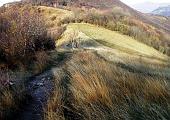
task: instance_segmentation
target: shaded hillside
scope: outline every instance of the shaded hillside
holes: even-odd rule
[[[168,30],[169,28],[170,30],[170,17],[163,16],[150,14],[147,15],[146,13],[146,17],[149,17],[147,18],[154,22],[158,25],[162,26],[163,28]]]

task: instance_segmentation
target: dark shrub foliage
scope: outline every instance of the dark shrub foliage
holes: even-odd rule
[[[26,6],[21,8],[15,7],[11,8],[2,14],[0,16],[0,56],[1,60],[10,64],[14,64],[19,61],[21,62],[30,59],[35,55],[36,51],[49,50],[54,49],[55,45],[54,40],[47,35],[47,31],[44,20],[43,19],[40,13],[35,8]]]

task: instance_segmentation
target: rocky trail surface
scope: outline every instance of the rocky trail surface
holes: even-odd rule
[[[29,78],[28,79],[26,83],[26,91],[27,93],[26,100],[17,113],[13,119],[14,120],[43,120],[44,114],[44,109],[51,94],[54,88],[54,83],[55,75],[56,73],[60,73],[61,69],[66,61],[69,59],[70,59],[71,55],[70,53],[65,53],[58,55],[58,53],[54,52],[52,54],[54,58],[53,62],[54,62],[49,69],[38,75],[33,76]]]
[[[40,75],[29,78],[28,82],[26,88],[27,86],[28,97],[26,103],[22,106],[20,112],[19,110],[17,117],[16,115],[16,120],[42,120],[43,118],[43,110],[44,106],[46,103],[53,88],[53,84],[52,79],[53,79],[53,75],[51,71],[46,71]]]

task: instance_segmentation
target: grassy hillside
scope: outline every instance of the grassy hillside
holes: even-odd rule
[[[140,71],[142,67],[141,63],[136,64],[136,69],[126,64],[115,63],[115,64],[109,62],[96,55],[96,54],[90,51],[75,51],[73,55],[66,61],[64,65],[57,68],[53,69],[54,79],[55,85],[52,96],[48,101],[44,116],[45,116],[45,120],[63,120],[67,119],[88,120],[107,120],[114,119],[141,120],[150,119],[148,120],[157,119],[169,119],[170,117],[169,115],[170,111],[169,107],[170,103],[169,86],[166,79],[166,75],[162,74],[163,70],[159,69],[159,73],[153,74],[149,71],[149,65],[145,67],[145,71]],[[157,64],[153,66],[158,70],[159,66]],[[135,62],[131,60],[131,65]]]
[[[77,28],[84,33],[90,37],[99,41],[100,42],[104,41],[105,42],[110,44],[114,46],[111,47],[117,46],[119,49],[121,46],[123,50],[123,47],[125,51],[132,51],[140,53],[138,54],[148,55],[152,57],[156,56],[162,58],[163,58],[163,55],[159,53],[159,52],[152,48],[144,44],[137,41],[132,38],[125,35],[123,35],[119,33],[112,31],[99,27],[93,26],[95,25],[85,24],[72,24],[69,26],[76,29]]]
[[[160,30],[150,24],[145,23],[138,19],[132,16],[130,12],[128,11],[124,12],[124,9],[120,7],[115,7],[111,10],[86,9],[80,8],[69,8],[69,10],[65,10],[66,8],[61,9],[49,7],[42,6],[37,8],[40,9],[46,20],[46,22],[52,33],[57,34],[56,32],[58,32],[57,27],[64,24],[80,22],[81,23],[82,21],[85,22],[101,26],[114,31],[117,31],[124,34],[132,37],[139,41],[152,47],[169,56],[170,52],[169,41],[169,36],[167,33]]]
[[[154,37],[150,41],[160,47],[156,42],[161,42],[156,36],[160,37],[156,28],[152,26],[135,19],[126,20],[119,8],[109,16],[110,12],[101,10],[101,11],[94,8],[90,10],[85,8],[81,9],[73,8],[65,11],[66,7],[62,7],[62,9],[42,6],[29,6],[9,7],[9,12],[7,8],[4,13],[0,14],[0,36],[0,56],[4,61],[0,63],[0,75],[2,76],[0,79],[0,120],[17,114],[17,118],[22,120],[26,119],[47,120],[115,120],[120,119],[135,120],[170,119],[170,73],[170,69],[169,57],[150,46],[145,44],[135,38],[142,36],[147,41],[149,37]],[[134,32],[131,37],[125,34],[129,28]],[[106,0],[105,4],[116,2],[118,5],[120,2],[116,0]],[[103,5],[100,3],[94,4],[94,1],[87,1],[91,5]],[[81,16],[81,19],[73,19]],[[110,26],[117,29],[109,29]],[[87,18],[82,16],[87,14]],[[91,12],[90,15],[86,13]]]
[[[67,60],[63,66],[59,68],[60,72],[56,73],[54,68],[55,87],[51,99],[49,99],[45,112],[45,119],[50,120],[60,119],[63,120],[67,119],[88,120],[99,120],[122,119],[132,119],[136,120],[141,119],[141,120],[150,119],[169,119],[169,102],[170,98],[169,91],[169,59],[170,58],[153,48],[133,39],[133,38],[95,25],[84,23],[69,23],[66,30],[62,35],[60,39],[55,42],[58,49],[66,49],[73,52],[72,56]]]
[[[87,36],[92,40],[94,40],[104,45],[105,46],[111,47],[111,48],[120,50],[121,51],[126,53],[150,57],[154,57],[162,59],[166,59],[167,57],[153,48],[146,45],[137,41],[132,38],[114,31],[108,30],[104,28],[100,27],[98,27],[94,25],[83,23],[76,23],[74,24],[69,24],[67,28],[67,31],[73,32],[76,31],[84,33]],[[58,45],[61,45],[63,41],[64,42],[66,41],[62,39],[61,39],[58,41]],[[78,33],[77,36],[72,36],[73,37],[83,37],[83,34],[82,36],[78,36]],[[87,39],[86,37],[85,39]],[[69,38],[68,40],[70,40]]]

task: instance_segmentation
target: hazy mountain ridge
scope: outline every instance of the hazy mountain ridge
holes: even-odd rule
[[[165,16],[170,16],[170,5],[164,7],[160,7],[156,9],[157,10],[152,11],[152,14],[160,15]]]
[[[156,9],[160,7],[164,7],[165,6],[170,5],[170,3],[159,3],[147,2],[143,2],[145,3],[140,3],[132,5],[132,9],[133,8],[141,12],[146,13],[150,13]]]

